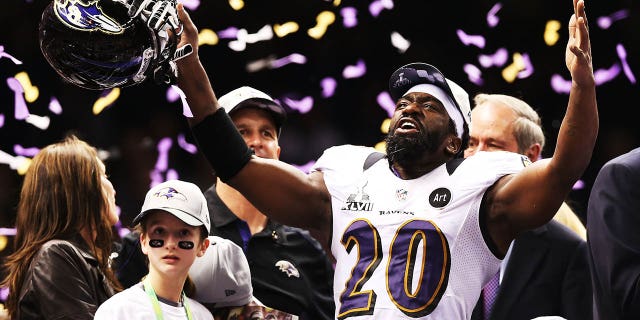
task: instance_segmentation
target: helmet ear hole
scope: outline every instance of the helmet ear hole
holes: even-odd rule
[[[67,82],[86,89],[99,90],[136,85],[153,76],[160,65],[168,64],[177,44],[176,39],[165,39],[147,26],[141,17],[130,18],[127,8],[123,2],[108,0],[54,0],[44,10],[39,25],[39,41],[41,50],[46,60],[59,75]]]

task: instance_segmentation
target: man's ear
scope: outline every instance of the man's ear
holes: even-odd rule
[[[539,143],[534,143],[534,144],[529,147],[529,148],[525,150],[524,155],[528,157],[529,158],[531,162],[536,162],[534,161],[540,160],[541,154],[541,147]]]
[[[461,150],[462,142],[460,138],[456,136],[451,135],[447,140],[446,151],[452,156],[454,156]]]

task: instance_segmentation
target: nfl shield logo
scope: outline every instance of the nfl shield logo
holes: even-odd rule
[[[408,191],[403,189],[399,189],[397,190],[396,191],[396,197],[398,201],[403,201],[407,199],[407,197]]]

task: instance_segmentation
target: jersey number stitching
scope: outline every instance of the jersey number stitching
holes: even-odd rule
[[[439,228],[431,221],[421,220],[408,220],[397,229],[389,248],[389,259],[385,273],[387,293],[398,309],[408,316],[417,318],[430,314],[437,305],[447,287],[450,265],[450,257],[448,244],[446,238]],[[346,229],[342,237],[341,242],[349,254],[357,244],[357,261],[351,272],[351,277],[346,281],[344,289],[340,297],[340,305],[338,319],[343,319],[354,316],[373,314],[375,307],[377,295],[375,291],[362,289],[382,260],[383,256],[380,236],[377,229],[367,219],[356,219]],[[415,268],[420,270],[415,289],[412,289],[414,281],[413,277]]]

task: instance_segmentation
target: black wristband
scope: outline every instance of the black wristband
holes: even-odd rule
[[[218,177],[225,182],[235,176],[249,161],[253,153],[237,130],[231,119],[223,108],[219,108],[214,114],[208,116],[192,128],[193,135],[199,146],[199,150],[207,159]]]

